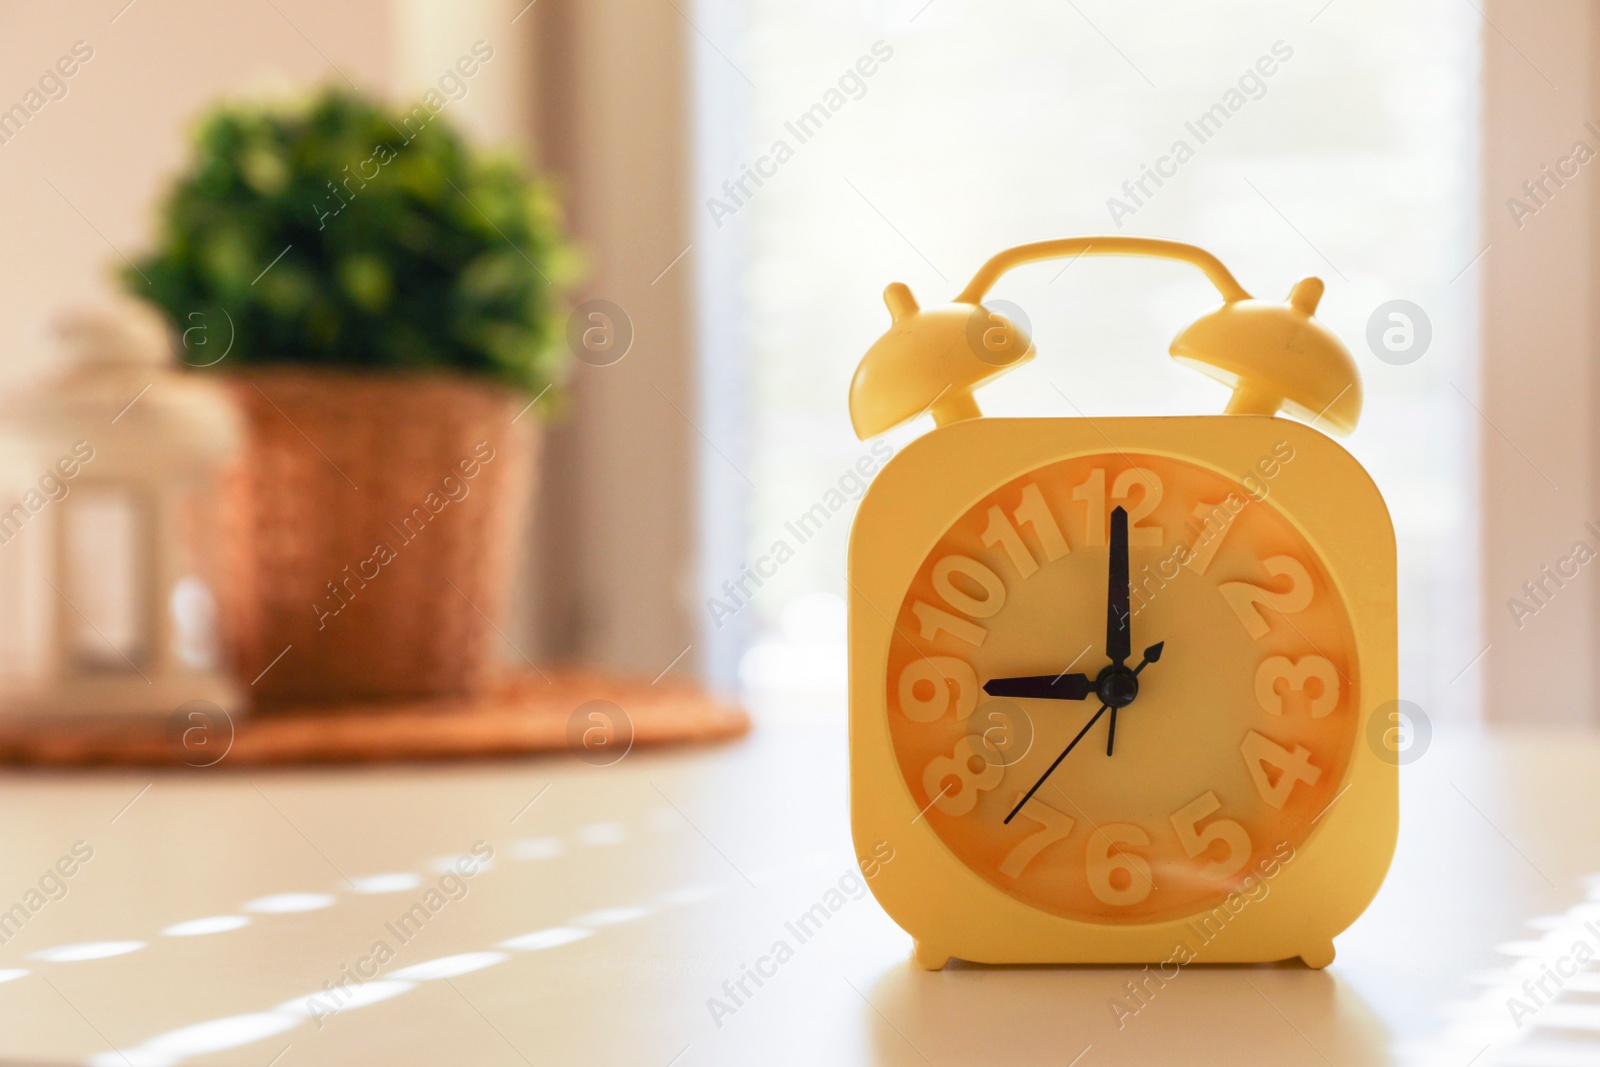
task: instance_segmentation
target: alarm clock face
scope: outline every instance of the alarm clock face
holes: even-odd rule
[[[1031,907],[1097,923],[1163,921],[1203,912],[1269,876],[1305,842],[1342,788],[1357,731],[1359,668],[1347,610],[1316,553],[1272,500],[1272,478],[1294,459],[1293,447],[1281,442],[1244,483],[1180,459],[1116,452],[1055,462],[1015,478],[988,494],[950,526],[919,566],[895,620],[886,673],[888,721],[897,763],[924,820],[966,866]]]

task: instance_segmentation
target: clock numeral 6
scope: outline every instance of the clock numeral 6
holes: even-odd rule
[[[1319,655],[1306,655],[1295,661],[1283,656],[1270,656],[1259,665],[1255,679],[1255,694],[1259,705],[1270,714],[1279,715],[1284,713],[1288,696],[1293,693],[1306,702],[1311,718],[1323,718],[1338,706],[1341,690],[1339,674],[1331,661]]]
[[[1041,829],[1027,836],[1006,855],[999,868],[1001,873],[1011,879],[1019,878],[1028,866],[1046,847],[1068,837],[1076,824],[1073,818],[1052,808],[1036,798],[1018,814],[1041,824]],[[1020,801],[1023,794],[1018,793],[1013,803]]]
[[[1219,582],[1218,589],[1253,639],[1259,640],[1270,631],[1270,624],[1262,609],[1263,605],[1285,615],[1301,612],[1311,605],[1313,597],[1313,585],[1311,577],[1305,566],[1291,556],[1277,555],[1263,560],[1263,566],[1273,577],[1289,579],[1288,588],[1282,591],[1271,591],[1248,581]]]
[[[1161,479],[1154,472],[1139,468],[1121,471],[1112,483],[1110,498],[1129,504],[1129,546],[1161,546],[1164,542],[1164,528],[1155,525],[1141,526],[1141,522],[1155,510],[1162,500],[1164,489]],[[1084,544],[1093,547],[1106,547],[1109,518],[1105,469],[1097,468],[1072,491],[1074,499],[1085,502],[1086,510]],[[1136,487],[1142,491],[1136,505],[1131,498]]]
[[[1021,577],[1026,578],[1038,571],[1039,564],[1021,537],[1018,525],[1030,525],[1048,562],[1053,562],[1071,551],[1037,484],[1030,483],[1022,489],[1020,503],[1013,513],[1015,522],[1007,518],[999,505],[992,505],[986,512],[988,522],[981,535],[982,544],[989,547],[1001,546]]]
[[[992,762],[976,748],[973,737],[963,737],[957,743],[951,757],[937,756],[926,765],[923,776],[924,789],[933,806],[945,814],[955,816],[966,815],[976,805],[978,793],[991,790],[1000,784],[1004,776],[1004,768]],[[955,779],[953,790],[951,779]]]
[[[958,721],[965,721],[976,707],[979,689],[975,671],[968,663],[956,657],[934,656],[912,661],[901,673],[898,685],[899,709],[914,722],[932,722],[942,717],[953,703]]]
[[[1207,855],[1213,844],[1220,841],[1225,845],[1224,856],[1201,865],[1200,875],[1213,879],[1229,878],[1244,867],[1251,855],[1252,845],[1248,834],[1242,825],[1232,819],[1216,818],[1203,828],[1198,825],[1200,821],[1220,809],[1221,803],[1214,791],[1208,791],[1170,816],[1170,820],[1186,855],[1192,859]]]
[[[1250,775],[1263,802],[1277,809],[1282,809],[1288,800],[1297,781],[1313,784],[1319,780],[1322,771],[1309,760],[1310,751],[1297,743],[1291,750],[1252,730],[1247,733],[1240,747]],[[1267,774],[1268,766],[1278,770],[1275,780]]]
[[[1131,906],[1144,901],[1154,888],[1149,862],[1141,856],[1117,848],[1121,843],[1147,847],[1150,843],[1149,835],[1137,825],[1129,823],[1103,824],[1096,833],[1090,836],[1086,852],[1086,875],[1090,891],[1102,903],[1113,906]]]

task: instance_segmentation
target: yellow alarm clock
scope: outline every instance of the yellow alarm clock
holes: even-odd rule
[[[952,304],[924,308],[897,282],[884,293],[893,324],[861,361],[849,391],[853,429],[866,440],[929,412],[937,426],[904,448],[879,474],[859,507],[849,545],[850,738],[853,839],[893,843],[897,856],[868,882],[881,905],[914,938],[916,962],[936,970],[952,957],[981,963],[1218,963],[1299,959],[1318,969],[1334,960],[1333,941],[1373,899],[1392,857],[1397,828],[1397,761],[1369,740],[1368,724],[1397,696],[1395,545],[1390,517],[1373,480],[1350,454],[1314,427],[1351,432],[1363,403],[1351,354],[1314,316],[1323,282],[1306,277],[1281,304],[1252,298],[1216,258],[1193,246],[1146,238],[1093,236],[1018,246],[989,260]],[[1203,270],[1225,301],[1178,334],[1170,353],[1234,389],[1222,416],[983,419],[972,392],[1036,354],[1023,329],[980,303],[1004,271],[1038,259],[1120,253],[1180,260]]]

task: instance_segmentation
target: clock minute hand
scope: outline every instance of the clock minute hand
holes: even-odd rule
[[[1115,664],[1121,667],[1131,655],[1131,590],[1129,572],[1128,514],[1123,507],[1118,506],[1111,512],[1107,615],[1107,632],[1106,655]]]
[[[1085,674],[1063,674],[1055,676],[1050,675],[995,678],[985,683],[983,689],[989,696],[1023,698],[1079,700],[1085,699],[1094,689],[1092,680]]]
[[[1021,809],[1032,797],[1059,765],[1106,711],[1109,709],[1109,705],[1102,704],[1100,708],[1056,758],[1044,773],[1018,802],[1004,820],[1004,824],[1009,824]]]

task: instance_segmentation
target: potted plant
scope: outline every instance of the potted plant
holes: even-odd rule
[[[427,104],[407,112],[331,88],[296,106],[226,104],[199,126],[193,158],[161,206],[156,249],[122,274],[127,289],[161,307],[182,340],[180,355],[200,373],[225,375],[245,415],[248,431],[237,558],[237,670],[259,702],[276,703],[477,694],[489,677],[509,589],[518,523],[531,496],[537,439],[530,402],[546,395],[561,370],[561,287],[572,265],[551,194],[510,159],[480,155]]]

